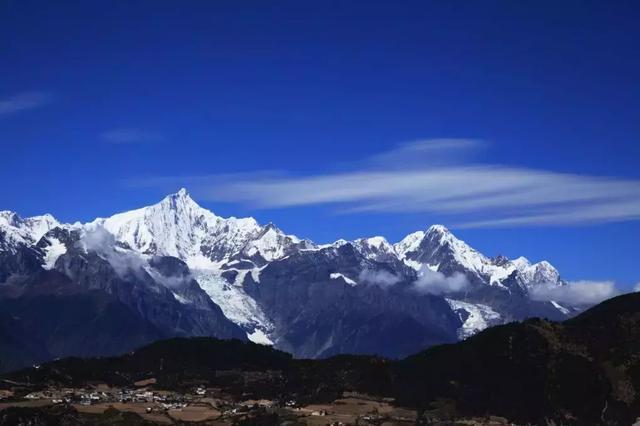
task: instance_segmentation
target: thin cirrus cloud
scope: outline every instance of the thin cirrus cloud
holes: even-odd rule
[[[49,92],[43,92],[34,91],[30,92],[24,92],[16,94],[15,95],[0,99],[0,116],[8,115],[27,110],[38,108],[48,104],[52,101],[53,97]]]
[[[188,185],[201,199],[223,202],[242,203],[254,208],[281,208],[318,205],[334,205],[339,212],[355,214],[365,212],[427,213],[446,218],[458,228],[472,228],[565,225],[574,225],[635,220],[640,219],[640,184],[638,180],[561,173],[536,169],[473,162],[469,154],[484,145],[479,141],[460,139],[420,141],[402,145],[393,150],[370,157],[348,167],[346,171],[300,176],[259,172],[246,174],[180,177],[163,177],[128,181],[137,186]]]
[[[100,138],[106,142],[116,144],[130,144],[154,142],[158,142],[163,140],[163,137],[157,133],[138,128],[118,128],[101,133]]]

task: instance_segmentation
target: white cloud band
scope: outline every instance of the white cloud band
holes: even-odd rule
[[[564,303],[573,306],[587,306],[595,304],[620,294],[613,281],[588,281],[584,280],[571,282],[564,286],[551,286],[541,285],[533,287],[530,291],[531,298],[535,300],[546,301],[554,301],[560,303]]]
[[[468,148],[481,145],[468,140],[435,140],[403,145],[395,150],[366,159],[350,171],[297,177],[260,173],[231,176],[205,176],[185,178],[163,178],[135,182],[144,185],[163,183],[190,185],[200,198],[215,201],[245,203],[257,208],[277,208],[329,204],[337,205],[341,211],[349,213],[362,212],[427,213],[437,214],[462,227],[480,227],[582,224],[640,219],[640,181],[636,180],[580,175],[497,165],[480,165],[461,160]],[[461,154],[454,157],[452,152]]]

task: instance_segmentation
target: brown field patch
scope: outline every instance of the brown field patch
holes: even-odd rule
[[[147,407],[153,407],[160,408],[157,404],[151,403],[101,403],[97,404],[89,405],[74,404],[73,406],[79,413],[94,414],[100,414],[107,410],[110,406],[120,411],[136,413],[146,419],[155,422],[163,424],[171,424],[172,422],[163,412],[157,413],[158,412],[148,413],[146,411]]]
[[[167,412],[170,417],[176,420],[192,422],[199,422],[207,420],[211,420],[217,418],[221,415],[221,411],[209,406],[189,406],[181,409],[172,409]]]
[[[34,400],[14,402],[0,403],[0,410],[2,410],[11,407],[42,407],[54,404],[50,399],[40,399],[38,400]]]

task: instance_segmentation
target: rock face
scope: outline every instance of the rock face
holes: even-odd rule
[[[385,264],[367,259],[350,244],[337,247],[327,247],[319,250],[303,251],[271,263],[260,272],[259,283],[254,282],[249,275],[243,284],[249,296],[256,300],[274,324],[273,339],[278,347],[302,357],[323,357],[341,353],[375,353],[387,356],[396,356],[410,352],[415,348],[456,340],[454,331],[459,325],[459,321],[442,297],[415,294],[400,283],[409,283],[416,274],[408,268],[398,271]],[[363,271],[370,271],[369,275],[394,276],[398,281],[398,287],[384,288],[378,285],[358,282]]]
[[[441,224],[413,233],[394,245],[378,237],[320,245],[286,234],[272,224],[260,225],[252,218],[222,218],[199,206],[183,189],[154,205],[81,224],[62,224],[49,215],[23,219],[14,212],[0,211],[0,303],[6,307],[0,320],[0,339],[35,354],[25,362],[72,354],[103,354],[126,350],[160,337],[181,336],[235,337],[278,347],[300,357],[323,357],[344,352],[376,354],[392,357],[404,356],[431,345],[465,338],[490,325],[537,316],[561,320],[576,311],[573,307],[530,300],[529,291],[537,285],[565,286],[557,270],[547,262],[532,264],[525,258],[486,257],[458,239]],[[57,324],[56,338],[46,338],[47,325]],[[50,314],[49,324],[37,324]],[[96,343],[80,343],[80,336]],[[63,316],[53,313],[65,309]]]

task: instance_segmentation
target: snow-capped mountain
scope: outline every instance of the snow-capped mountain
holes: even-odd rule
[[[50,288],[36,283],[64,280],[65,292],[87,290],[103,292],[165,334],[198,334],[235,335],[232,325],[241,329],[250,340],[283,348],[300,356],[325,356],[340,352],[379,353],[395,357],[432,344],[464,338],[488,326],[533,315],[564,319],[573,309],[553,302],[536,302],[527,297],[532,285],[565,285],[556,269],[547,262],[531,263],[524,258],[487,257],[453,235],[445,226],[437,225],[412,233],[393,245],[381,236],[318,245],[285,233],[272,224],[262,225],[252,218],[222,218],[197,204],[184,189],[153,205],[80,224],[61,224],[49,214],[25,219],[9,211],[0,212],[0,284],[0,299]]]
[[[399,258],[395,249],[384,237],[378,236],[358,239],[353,242],[354,247],[367,258],[375,261],[384,262]]]
[[[61,224],[52,216],[48,214],[26,218],[22,218],[16,213],[9,211],[0,211],[0,232],[3,236],[2,240],[6,246],[0,247],[5,250],[15,249],[18,244],[35,244],[45,233]]]
[[[520,286],[524,289],[536,284],[564,285],[558,272],[552,265],[544,261],[532,265],[525,257],[520,257],[512,261],[502,256],[494,258],[488,258],[461,240],[457,239],[447,228],[441,225],[433,225],[425,232],[417,232],[409,235],[395,246],[397,254],[409,265],[415,268],[425,265],[432,269],[449,275],[457,271],[465,274],[471,280],[509,289],[505,281],[515,273]]]
[[[242,281],[247,273],[251,273],[254,280],[258,280],[260,269],[267,263],[282,257],[294,250],[313,248],[311,243],[291,235],[287,235],[272,224],[261,226],[252,218],[222,218],[199,206],[190,196],[184,188],[154,205],[96,220],[85,227],[89,228],[101,226],[114,235],[118,242],[146,256],[157,255],[177,257],[186,263],[202,288],[217,305],[221,307],[227,317],[244,328],[252,340],[261,343],[272,343],[267,336],[272,329],[272,325],[255,301],[247,296],[242,286]]]
[[[183,259],[192,268],[216,268],[222,262],[230,260],[232,256],[241,254],[262,263],[281,257],[292,247],[302,244],[295,236],[285,235],[273,225],[261,226],[252,218],[222,218],[203,208],[193,201],[184,188],[177,193],[167,196],[157,204],[94,221],[89,226],[102,226],[115,236],[117,240],[144,254],[174,256]]]

